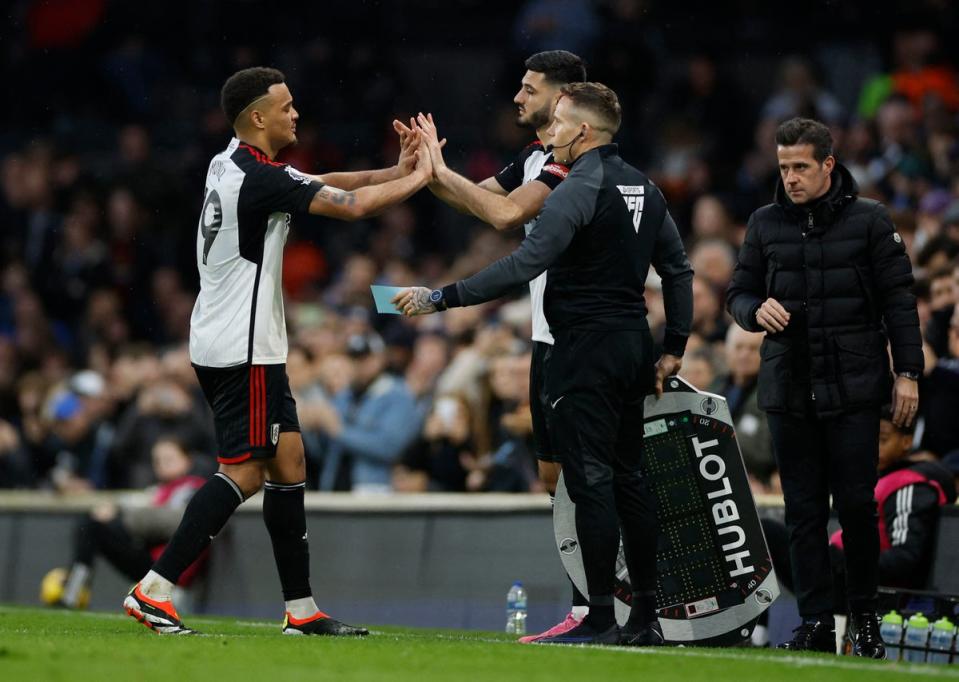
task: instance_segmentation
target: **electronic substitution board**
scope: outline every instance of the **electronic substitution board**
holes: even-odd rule
[[[752,496],[727,403],[723,397],[699,391],[677,376],[666,379],[663,397],[648,396],[645,400],[643,473],[657,500],[659,525],[657,602],[659,620],[667,643],[721,646],[739,643],[750,636],[757,619],[780,594],[778,584]],[[589,594],[575,524],[575,510],[561,476],[554,502],[554,528],[562,562],[574,583],[583,594]],[[621,545],[615,587],[617,621],[623,624],[628,616],[632,592]]]

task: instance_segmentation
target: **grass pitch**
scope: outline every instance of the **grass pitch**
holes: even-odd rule
[[[589,647],[524,646],[499,633],[372,627],[372,634],[363,640],[281,636],[279,622],[187,617],[186,622],[205,634],[191,637],[160,637],[121,613],[92,613],[0,607],[0,680],[7,682],[35,681],[106,682],[161,680],[165,682],[289,682],[307,680],[416,682],[474,680],[484,681],[645,680],[798,682],[802,680],[889,680],[942,678],[959,680],[959,666],[907,665],[816,655],[793,655],[771,650],[674,648],[648,649]]]

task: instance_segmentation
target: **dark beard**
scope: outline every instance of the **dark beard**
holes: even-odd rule
[[[536,130],[549,124],[551,119],[550,120],[549,105],[531,113],[527,121],[524,122],[517,119],[517,124],[521,127]]]

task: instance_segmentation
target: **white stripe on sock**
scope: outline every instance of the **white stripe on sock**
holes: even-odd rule
[[[237,495],[241,503],[245,500],[242,492],[238,486],[230,477],[225,474],[221,472],[214,473],[214,475],[220,478],[228,483]]]

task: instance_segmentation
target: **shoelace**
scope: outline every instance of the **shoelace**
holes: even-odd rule
[[[808,639],[813,636],[816,628],[819,624],[815,622],[803,622],[797,627],[793,629],[794,636],[793,641],[796,641]]]
[[[881,638],[877,621],[873,618],[863,618],[858,624],[857,632],[858,640],[865,643],[872,644],[878,642]]]

